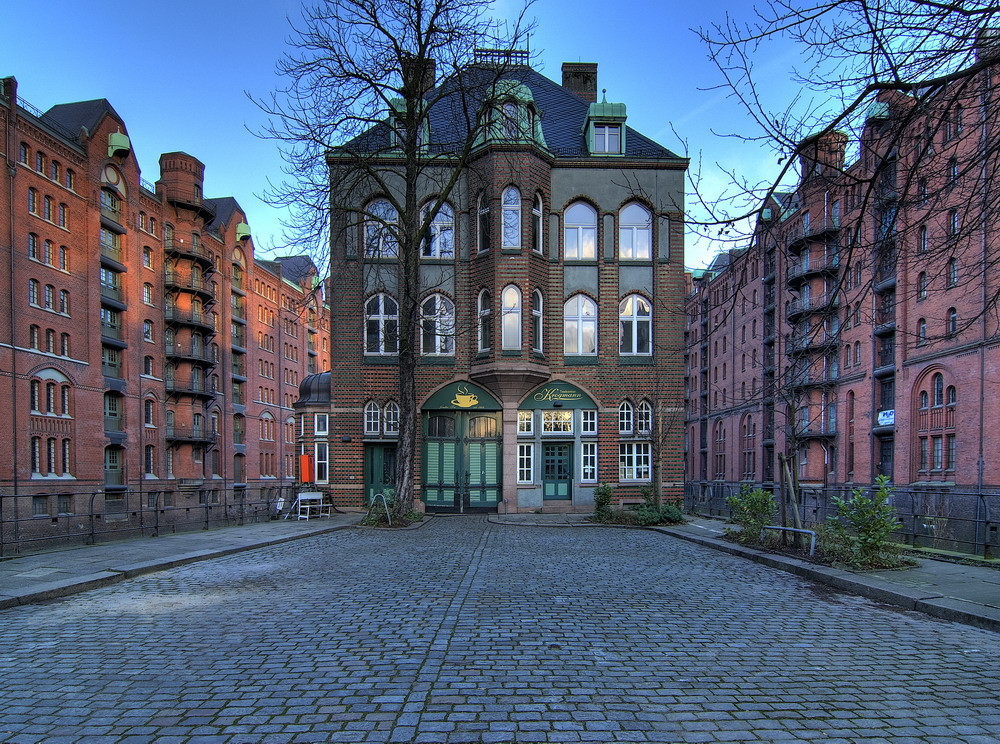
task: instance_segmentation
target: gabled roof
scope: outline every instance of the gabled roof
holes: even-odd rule
[[[311,258],[307,255],[275,257],[273,260],[281,266],[282,276],[290,281],[301,284],[308,276],[318,274],[317,270]]]
[[[85,129],[88,134],[92,133],[104,115],[109,114],[119,122],[123,124],[123,119],[118,114],[107,99],[102,98],[93,100],[54,105],[40,117],[42,121],[66,132],[77,140],[81,129]]]

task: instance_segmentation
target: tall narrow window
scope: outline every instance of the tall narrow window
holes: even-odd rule
[[[532,250],[538,253],[542,253],[543,249],[543,237],[542,233],[543,225],[542,221],[543,207],[541,195],[536,194],[532,211]]]
[[[576,295],[568,300],[564,306],[564,353],[568,355],[597,355],[597,306],[594,301],[583,295]]]
[[[532,350],[539,353],[543,352],[543,297],[541,291],[537,289],[532,293]]]
[[[396,354],[398,350],[398,306],[394,299],[385,294],[379,294],[370,298],[366,303],[365,334],[365,354]]]
[[[565,259],[570,260],[596,260],[597,238],[597,213],[591,206],[585,203],[579,202],[570,206],[565,212]]]
[[[650,213],[641,205],[633,203],[625,207],[620,214],[619,245],[620,257],[624,260],[649,260],[651,256],[651,245],[652,225]]]
[[[483,289],[479,294],[477,302],[478,322],[478,351],[483,352],[487,351],[491,348],[492,328],[492,303],[490,291]]]
[[[426,258],[450,259],[454,257],[454,212],[449,204],[443,203],[429,227],[429,238],[423,242],[422,255]]]
[[[400,408],[398,404],[394,401],[386,404],[384,411],[384,431],[386,435],[398,435],[399,431]]]
[[[521,195],[516,187],[511,186],[504,190],[502,198],[502,248],[520,248],[521,244]]]
[[[957,334],[958,326],[958,317],[957,308],[952,307],[947,310],[947,318],[946,323],[948,336],[953,336]]]
[[[638,295],[629,295],[620,304],[620,355],[651,355],[651,305],[646,299]]]
[[[502,348],[506,350],[521,349],[521,325],[522,307],[520,290],[515,285],[509,285],[503,289],[502,298]]]
[[[631,434],[635,431],[634,424],[634,408],[629,401],[623,401],[619,407],[619,433],[624,434]]]
[[[398,246],[397,229],[398,215],[394,207],[386,199],[380,199],[372,202],[366,210],[367,214],[364,225],[364,253],[367,258],[396,258],[398,254]]]
[[[424,355],[453,355],[455,350],[454,326],[455,320],[455,307],[451,300],[441,294],[434,294],[427,298],[421,305],[421,350]]]
[[[485,193],[481,193],[478,198],[477,203],[477,248],[480,253],[489,251],[491,243],[491,230],[489,210],[489,203]]]
[[[958,263],[956,258],[953,257],[948,260],[946,274],[948,287],[954,287],[958,285],[959,272],[958,269]]]
[[[381,412],[379,406],[375,402],[371,401],[366,404],[364,411],[364,433],[367,435],[376,435],[380,433],[380,420]]]

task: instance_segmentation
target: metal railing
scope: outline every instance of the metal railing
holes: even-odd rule
[[[949,487],[924,487],[900,486],[894,488],[889,503],[895,508],[900,525],[894,537],[897,542],[916,547],[925,547],[990,557],[1000,556],[1000,490],[981,492]],[[696,514],[728,518],[731,512],[725,499],[738,493],[743,484],[723,481],[696,481],[685,483],[685,509]],[[835,497],[848,498],[853,488],[846,486],[802,487],[798,507],[803,524],[807,526],[825,523],[829,517],[836,515]],[[749,483],[773,491],[780,505],[785,490],[782,485]],[[786,498],[786,507],[791,510],[794,506]],[[868,492],[874,486],[860,486]],[[787,522],[793,523],[790,512]]]
[[[0,558],[56,548],[104,541],[265,522],[277,516],[277,504],[291,505],[300,486],[292,482],[253,482],[241,485],[226,481],[207,478],[196,482],[172,481],[169,487],[156,488],[149,483],[130,484],[126,490],[108,491],[101,487],[74,493],[61,491],[16,495],[0,492]],[[114,474],[119,482],[108,485],[124,485],[120,470],[108,470],[106,476]]]

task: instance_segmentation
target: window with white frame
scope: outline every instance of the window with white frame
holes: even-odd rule
[[[365,354],[372,355],[391,355],[398,353],[398,306],[395,300],[386,294],[377,294],[368,299],[365,306]]]
[[[648,435],[652,431],[653,410],[651,404],[647,401],[642,401],[637,408],[636,415],[636,431],[640,434]]]
[[[316,441],[314,449],[314,482],[319,483],[327,483],[329,478],[329,473],[328,468],[329,462],[328,443],[325,441]]]
[[[518,410],[518,436],[527,436],[533,434],[533,411],[529,410]]]
[[[590,409],[581,410],[581,433],[584,435],[597,435],[597,424],[597,410]]]
[[[519,191],[516,187],[510,186],[503,191],[502,198],[502,248],[520,248],[521,244],[521,196]]]
[[[543,219],[543,205],[541,195],[536,194],[532,211],[532,250],[538,253],[543,253]]]
[[[513,284],[504,288],[501,296],[502,300],[502,349],[507,350],[521,349],[521,290]]]
[[[328,414],[324,413],[316,413],[314,416],[314,436],[327,436],[329,432],[328,427]]]
[[[564,304],[564,353],[568,355],[597,355],[597,306],[595,302],[584,295],[575,295]]]
[[[651,305],[648,300],[638,295],[630,295],[621,301],[619,309],[620,354],[630,356],[643,356],[651,354]]]
[[[640,442],[619,442],[619,479],[623,481],[651,481],[651,446],[649,442]]]
[[[424,241],[422,248],[422,256],[426,258],[449,259],[454,258],[454,213],[452,207],[447,203],[443,203],[429,226],[429,238]],[[425,218],[427,211],[425,208],[424,214]]]
[[[543,349],[543,296],[540,290],[537,289],[532,292],[531,323],[532,337],[531,341],[533,352],[542,353]]]
[[[398,254],[398,215],[396,210],[386,199],[377,199],[369,204],[366,210],[367,215],[364,224],[364,255],[369,258],[396,258]]]
[[[492,301],[490,292],[484,289],[480,291],[477,300],[478,324],[478,352],[488,352],[491,346],[492,326]]]
[[[600,124],[594,123],[594,153],[621,153],[621,124]]]
[[[386,435],[398,435],[399,431],[400,413],[400,408],[397,402],[392,401],[386,404],[384,411],[384,431]]]
[[[380,433],[380,422],[381,414],[380,407],[375,402],[371,401],[366,404],[364,411],[364,433],[367,435],[376,435]]]
[[[518,444],[518,483],[529,483],[533,482],[534,474],[534,445],[527,443]]]
[[[455,350],[455,308],[453,302],[443,295],[435,294],[424,300],[421,306],[421,350],[423,355],[453,355]]]
[[[577,202],[569,207],[565,212],[564,247],[564,258],[568,260],[595,260],[597,245],[597,211],[587,203]]]
[[[542,412],[542,434],[571,434],[573,431],[573,410],[547,410]]]
[[[485,193],[480,193],[477,202],[477,248],[480,253],[486,252],[490,250],[491,242],[491,229],[489,209],[489,202]]]
[[[622,260],[649,260],[652,256],[652,223],[650,213],[641,204],[631,203],[620,212],[619,243],[619,252]]]
[[[582,482],[597,482],[597,468],[598,461],[597,454],[597,442],[592,441],[581,443],[581,471],[580,476]]]
[[[632,434],[634,431],[634,406],[628,401],[623,401],[619,407],[619,433],[624,434]]]

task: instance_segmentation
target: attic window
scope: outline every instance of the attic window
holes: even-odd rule
[[[594,147],[593,151],[599,153],[609,153],[620,154],[621,150],[621,128],[619,124],[594,124]]]

